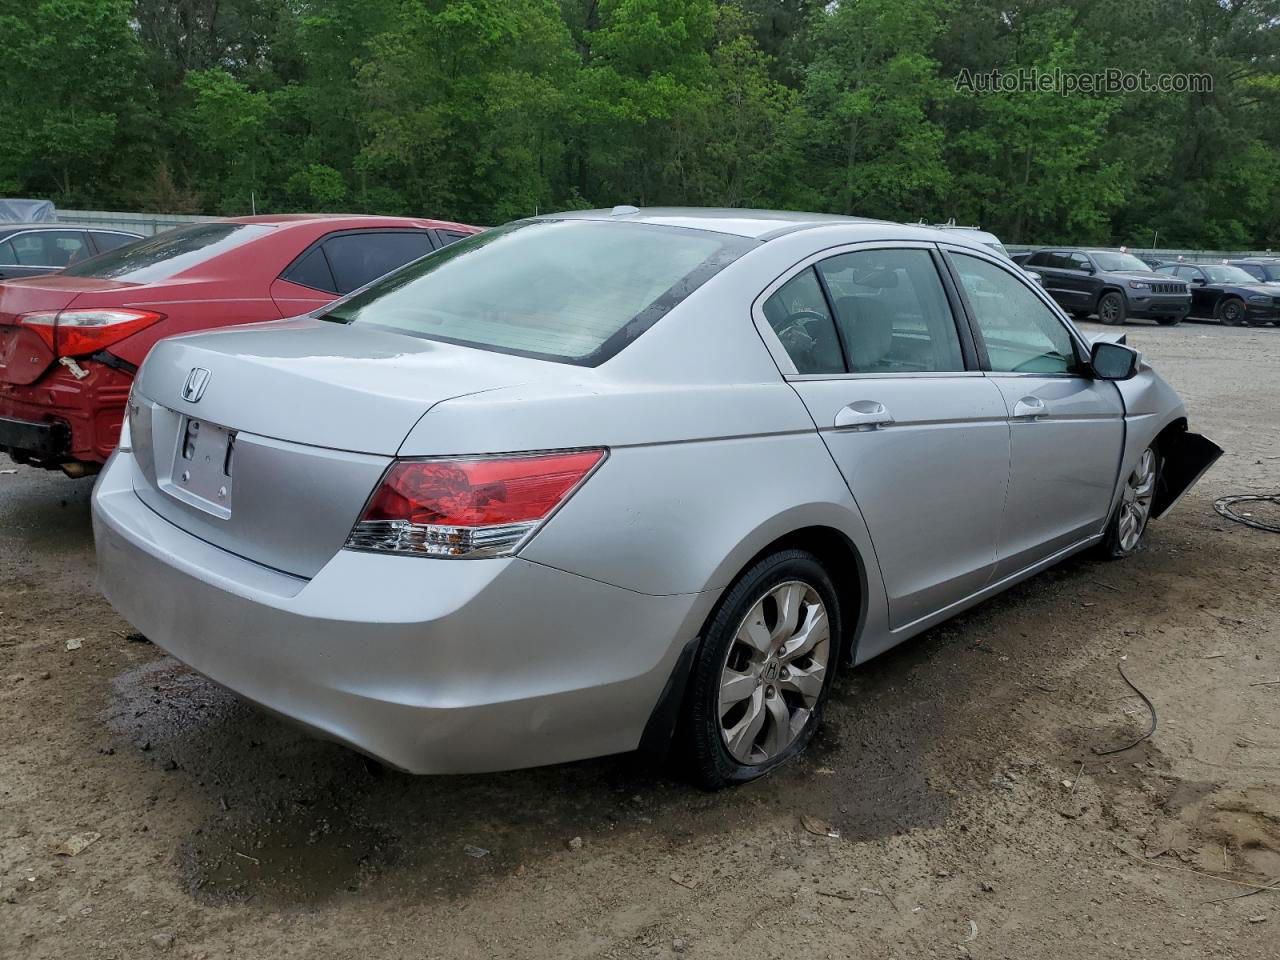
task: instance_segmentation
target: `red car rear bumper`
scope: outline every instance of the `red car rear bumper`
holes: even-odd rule
[[[0,383],[0,449],[18,461],[53,467],[72,462],[99,464],[104,462],[117,444],[133,377],[129,373],[86,358],[77,362],[87,376],[78,380],[69,368],[58,364],[35,382],[24,386]]]

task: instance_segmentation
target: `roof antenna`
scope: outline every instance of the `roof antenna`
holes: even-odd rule
[[[635,215],[640,212],[638,207],[631,205],[617,205],[612,208],[611,215],[615,217]]]

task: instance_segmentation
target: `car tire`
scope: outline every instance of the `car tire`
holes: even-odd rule
[[[1242,326],[1246,321],[1245,315],[1246,311],[1243,301],[1235,297],[1230,297],[1223,300],[1218,306],[1216,312],[1218,320],[1225,326]]]
[[[1115,291],[1108,291],[1099,298],[1097,309],[1099,320],[1103,323],[1109,325],[1123,325],[1127,315],[1127,303],[1123,294]]]
[[[750,781],[766,774],[804,750],[819,724],[839,659],[842,621],[838,594],[827,571],[813,553],[789,548],[764,557],[739,576],[726,592],[707,625],[692,670],[682,733],[688,775],[706,790]]]
[[[1102,554],[1108,559],[1120,559],[1130,556],[1139,549],[1150,519],[1150,513],[1154,497],[1160,485],[1163,462],[1157,447],[1153,444],[1143,452],[1134,468],[1126,478],[1119,502],[1108,524],[1102,545]]]
[[[1182,321],[1183,317],[1174,316],[1170,317],[1156,317],[1158,324],[1164,326],[1172,326],[1177,325]]]

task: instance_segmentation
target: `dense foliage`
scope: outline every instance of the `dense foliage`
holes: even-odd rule
[[[1280,245],[1280,33],[1278,0],[383,0],[0,0],[0,35],[7,69],[0,71],[0,196],[47,196],[62,206],[234,214],[305,209],[420,213],[491,224],[541,210],[620,203],[778,206],[913,220],[976,222],[1012,241],[1134,243],[1237,248]],[[1091,73],[1111,68],[1211,75],[1211,93],[978,92],[956,87],[959,74],[1023,68]]]

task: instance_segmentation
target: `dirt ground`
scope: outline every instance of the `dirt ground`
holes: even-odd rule
[[[339,746],[318,742],[248,707],[140,641],[95,592],[87,483],[24,468],[0,473],[0,956],[13,958],[234,957],[306,958],[899,957],[1059,958],[1064,956],[1275,959],[1280,953],[1280,889],[1227,900],[1280,877],[1280,683],[1280,538],[1216,516],[1211,502],[1224,494],[1280,491],[1280,330],[1132,324],[1127,333],[1186,398],[1193,426],[1217,440],[1228,453],[1170,516],[1152,526],[1145,551],[1125,563],[1076,558],[839,679],[827,724],[806,757],[759,783],[714,795],[700,792],[630,755],[500,775],[421,779],[379,771]],[[1150,742],[1110,758],[1092,751],[1122,745],[1145,729],[1149,714],[1116,672],[1119,661],[1158,707],[1160,728]],[[55,852],[72,836],[102,835],[74,857]],[[832,824],[838,839],[807,831],[802,816]]]

